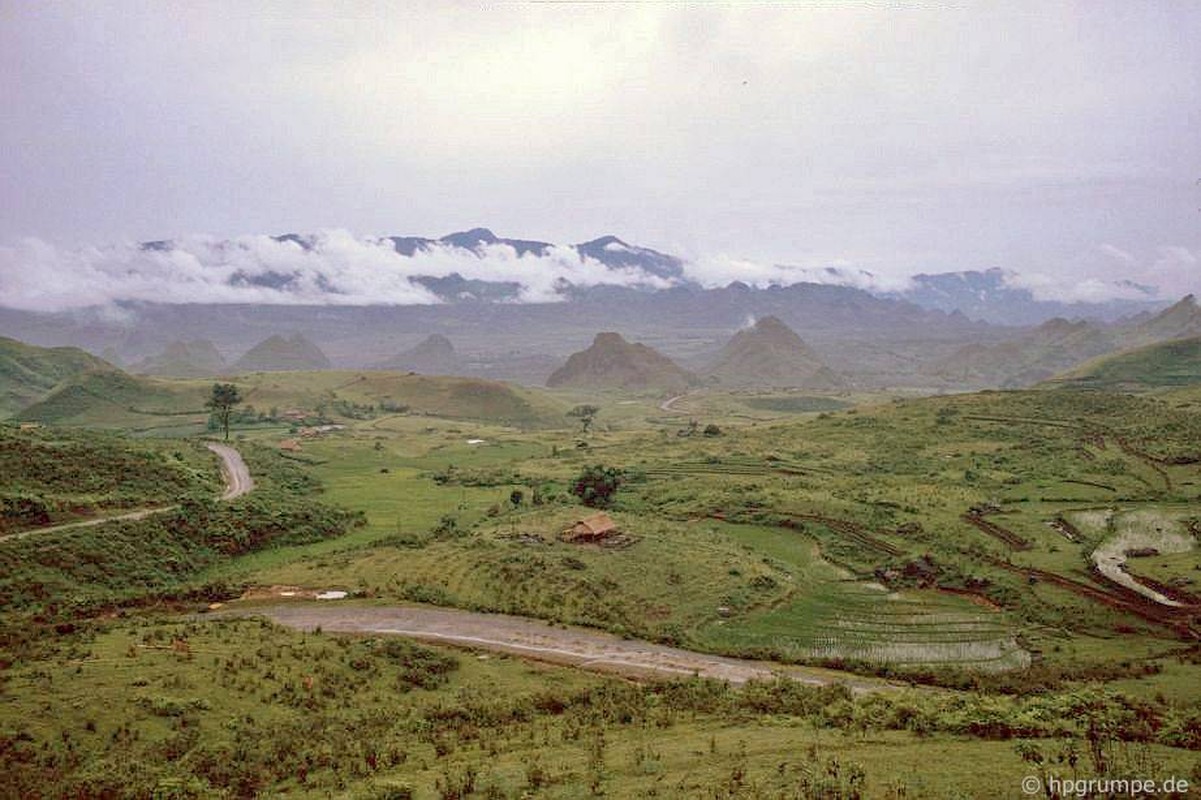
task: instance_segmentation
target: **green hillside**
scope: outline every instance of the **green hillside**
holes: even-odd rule
[[[846,385],[795,332],[773,315],[759,320],[751,327],[738,331],[722,350],[708,373],[724,386],[801,387],[816,389],[835,389]]]
[[[110,371],[115,369],[112,365],[80,349],[71,347],[43,348],[29,345],[13,339],[0,337],[0,418],[9,416],[44,397],[63,381],[89,371]]]
[[[1021,337],[994,345],[968,344],[949,356],[923,368],[928,374],[969,386],[1015,388],[1033,385],[1074,367],[1089,359],[1111,352],[1121,345],[1113,332],[1088,321],[1071,321],[1056,318],[1048,321]]]
[[[21,429],[0,425],[0,536],[26,529],[84,519],[107,510],[172,504],[189,495],[213,496],[220,488],[211,453],[194,444],[134,441],[113,433],[75,429]]]
[[[697,381],[694,376],[654,349],[641,343],[630,343],[616,332],[603,332],[597,334],[591,346],[570,356],[567,362],[548,377],[547,386],[552,387],[595,389],[618,389],[634,391],[653,389],[680,392]]]
[[[165,591],[186,591],[201,569],[228,558],[261,549],[317,541],[341,535],[359,519],[356,513],[324,505],[314,497],[320,487],[312,478],[274,452],[243,443],[239,448],[255,478],[255,491],[227,503],[211,500],[218,484],[215,459],[201,447],[176,441],[173,445],[151,446],[88,432],[53,431],[33,447],[59,447],[63,464],[54,467],[43,459],[36,478],[26,480],[23,497],[51,508],[72,488],[71,476],[85,476],[94,462],[103,474],[98,479],[88,478],[101,489],[114,484],[122,491],[119,471],[126,470],[146,500],[169,497],[179,505],[142,518],[109,520],[103,524],[69,528],[0,540],[0,652],[0,663],[11,662],[13,646],[22,651],[32,644],[22,630],[24,614],[68,615]],[[43,526],[20,524],[23,528]]]
[[[85,425],[138,429],[165,424],[173,419],[180,424],[186,415],[193,421],[207,417],[203,404],[207,387],[135,377],[113,368],[86,372],[60,385],[46,397],[20,411],[15,417],[19,420],[46,424]]]
[[[240,372],[263,371],[312,370],[329,369],[331,365],[327,356],[313,343],[299,333],[287,338],[277,335],[272,336],[256,345],[239,359],[233,366],[233,371]]]
[[[1162,342],[1098,358],[1073,371],[1049,381],[1051,385],[1070,387],[1121,390],[1182,386],[1201,383],[1201,336]]]
[[[281,410],[319,411],[329,417],[368,417],[392,413],[404,413],[487,421],[526,427],[562,426],[566,404],[544,392],[479,378],[433,376],[371,370],[362,372],[335,371],[262,373],[238,376],[232,379],[241,388],[244,401],[260,410],[274,407]]]
[[[220,374],[225,368],[224,360],[211,341],[201,339],[187,342],[179,341],[172,342],[159,354],[146,358],[130,367],[129,371],[134,373],[178,377],[206,377]]]
[[[235,430],[250,424],[284,426],[299,419],[337,421],[372,418],[399,413],[484,421],[521,427],[552,427],[564,425],[565,402],[542,392],[484,379],[416,375],[381,371],[352,372],[350,371],[260,372],[240,375],[230,379],[239,387],[244,404],[235,413]],[[204,432],[209,415],[204,405],[212,387],[212,379],[172,379],[132,376],[110,367],[107,371],[87,372],[58,386],[51,393],[15,415],[18,420],[45,424],[113,428],[157,435],[189,435]]]

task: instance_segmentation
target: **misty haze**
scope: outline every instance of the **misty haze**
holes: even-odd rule
[[[41,4],[0,9],[0,697],[0,798],[834,798],[1186,797],[1201,784],[1201,485],[1201,11],[1186,3],[897,6],[855,3],[286,4],[270,2],[156,6]]]

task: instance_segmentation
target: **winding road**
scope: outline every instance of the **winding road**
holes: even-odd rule
[[[221,459],[221,474],[226,484],[220,500],[231,500],[247,493],[254,488],[254,482],[244,461],[237,450],[227,445],[210,443],[206,446]],[[33,535],[39,535],[98,525],[111,522],[139,520],[150,516],[169,512],[178,509],[178,504],[163,507],[145,508],[123,514],[101,517],[84,521],[28,530],[0,537],[0,541],[21,539]]]
[[[208,443],[208,449],[218,455],[221,460],[221,468],[222,476],[226,483],[226,487],[221,497],[222,501],[234,499],[253,490],[255,484],[243,459],[238,451],[232,447],[222,444]]]
[[[665,412],[675,414],[685,414],[689,412],[674,410],[672,407],[675,403],[685,397],[687,393],[683,394],[680,394],[670,397],[659,404],[659,409]]]
[[[739,684],[781,676],[812,685],[843,683],[857,693],[899,688],[893,683],[852,676],[836,671],[717,656],[621,637],[597,630],[563,626],[525,617],[422,606],[397,605],[381,606],[339,601],[292,601],[229,607],[213,616],[260,616],[294,629],[310,631],[318,628],[326,632],[386,634],[480,650],[504,653],[525,658],[636,678],[698,676]]]

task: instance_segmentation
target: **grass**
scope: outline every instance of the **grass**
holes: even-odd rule
[[[896,401],[792,422],[728,423],[719,437],[679,436],[644,406],[615,404],[611,424],[582,440],[570,431],[534,431],[400,415],[349,423],[351,428],[303,446],[334,501],[367,511],[367,526],[348,538],[290,551],[264,553],[220,569],[257,582],[345,588],[380,598],[419,600],[541,616],[727,652],[764,653],[791,659],[836,659],[921,666],[939,662],[986,670],[1019,667],[1027,661],[1016,642],[1024,640],[1056,664],[1076,657],[1044,640],[1044,631],[1067,628],[1091,637],[1123,628],[1158,637],[1144,622],[1049,585],[1032,585],[993,564],[1004,560],[1086,581],[1092,538],[1073,543],[1048,523],[1080,510],[1118,501],[1133,508],[1180,501],[1191,467],[1154,464],[1145,458],[1147,412],[1176,413],[1163,402],[1040,391]],[[554,533],[585,511],[572,506],[564,488],[579,469],[598,460],[634,471],[612,514],[640,539],[630,550],[612,551],[558,543]],[[1003,513],[986,517],[1028,546],[1019,552],[960,519],[968,508],[994,503]],[[919,588],[923,581],[904,578],[907,565],[928,558],[938,585],[975,593],[993,604]],[[881,573],[893,576],[891,593],[869,586]],[[1180,428],[1181,438],[1158,446],[1191,447],[1190,428]],[[526,504],[514,510],[507,499],[521,490]],[[547,504],[539,509],[527,505],[536,491]]]
[[[785,396],[752,397],[742,400],[750,408],[769,411],[798,413],[812,412],[825,412],[843,410],[849,407],[848,402],[828,397],[783,395]]]
[[[242,453],[256,479],[256,491],[228,502],[216,502],[210,493],[183,495],[176,506],[139,519],[113,520],[96,525],[41,532],[0,541],[0,593],[6,613],[0,620],[5,660],[29,642],[22,629],[31,619],[43,624],[75,619],[117,605],[140,602],[147,597],[196,591],[201,570],[245,553],[337,537],[357,521],[357,513],[324,505],[311,497],[317,485],[312,478],[271,452],[244,445]],[[123,456],[155,454],[155,449],[140,445],[130,450],[118,441],[102,439],[92,443],[88,464],[96,466]],[[210,473],[199,485],[209,490],[215,484]],[[217,466],[209,453],[209,469],[215,474]],[[65,477],[57,471],[51,476],[60,483]],[[201,588],[199,594],[222,593]]]
[[[111,365],[79,349],[70,347],[46,348],[31,346],[10,338],[0,337],[0,418],[7,417],[44,397],[63,381],[93,370],[104,371],[112,369]]]
[[[0,535],[90,518],[106,511],[172,504],[187,496],[213,496],[219,492],[219,479],[213,468],[213,456],[196,442],[150,443],[133,441],[119,435],[56,429],[21,429],[0,425]]]
[[[687,435],[689,416],[663,414],[656,398],[604,396],[596,430],[584,436],[562,412],[583,395],[521,395],[536,413],[520,421],[493,395],[459,397],[450,418],[381,409],[421,387],[406,376],[266,374],[244,378],[257,409],[294,402],[345,427],[305,439],[288,461],[274,451],[288,430],[262,422],[237,429],[256,475],[286,474],[292,506],[267,493],[211,528],[228,542],[233,518],[339,505],[363,511],[364,523],[341,536],[239,550],[235,558],[185,559],[178,577],[131,587],[131,596],[158,586],[283,584],[361,592],[374,602],[417,601],[531,615],[716,651],[839,664],[950,686],[1038,693],[1068,706],[1106,680],[1170,720],[1161,731],[1185,730],[1195,709],[1198,661],[1173,629],[1025,572],[1033,568],[1109,591],[1088,576],[1089,555],[1111,532],[1105,516],[1190,518],[1197,495],[1201,426],[1194,419],[1199,393],[1179,390],[1155,398],[1045,390],[890,401],[774,420],[740,396],[701,392],[679,402],[700,424],[717,423],[719,436]],[[994,720],[1009,726],[1039,700],[969,692],[931,692],[913,703],[938,711],[893,729],[854,702],[825,697],[821,718],[743,695],[708,706],[678,706],[649,690],[632,701],[617,682],[489,658],[462,657],[440,687],[397,693],[392,666],[361,676],[344,656],[366,645],[349,639],[293,656],[301,635],[267,628],[198,625],[186,632],[191,654],[154,649],[123,654],[143,636],[169,648],[174,623],[154,618],[76,641],[82,652],[22,660],[6,676],[2,721],[10,732],[39,720],[13,754],[67,737],[84,756],[59,776],[67,787],[113,774],[139,787],[201,775],[213,788],[235,778],[207,771],[222,760],[266,774],[263,785],[292,794],[370,793],[395,780],[437,797],[474,770],[477,789],[573,798],[600,786],[611,796],[708,796],[724,785],[732,796],[796,796],[812,765],[853,761],[865,768],[869,796],[935,796],[980,795],[1030,771],[1009,743],[980,740]],[[629,539],[624,549],[565,543],[556,533],[587,512],[566,489],[584,466],[598,463],[626,470],[611,513]],[[90,592],[138,572],[121,552],[167,563],[138,539],[161,542],[162,530],[96,537],[65,553],[84,565],[117,564],[100,577],[79,572]],[[587,692],[577,711],[524,713],[501,731],[472,717],[475,733],[461,736],[463,708],[493,721],[532,695]],[[1162,582],[1195,576],[1196,551],[1136,560]],[[339,688],[317,709],[290,705],[320,667]],[[59,601],[71,591],[30,568],[40,557],[31,549],[5,573],[40,582]],[[406,760],[369,769],[360,742],[397,742]],[[103,736],[86,746],[65,709],[78,702]],[[1194,756],[1147,745],[1146,756],[1186,775]],[[1078,720],[1080,714],[1039,706],[1035,734],[1047,736],[1051,719]],[[255,661],[227,684],[223,670],[235,652]],[[97,710],[107,692],[123,692],[110,726]],[[931,771],[940,758],[987,762],[986,767]],[[1007,532],[998,538],[963,520],[968,511]],[[440,381],[419,390],[448,403],[453,384]],[[295,771],[306,755],[314,761],[303,784]],[[144,444],[165,459],[180,445]],[[48,442],[94,436],[47,431]],[[1133,708],[1125,701],[1102,700],[1105,708]],[[183,746],[175,768],[163,754]],[[198,721],[198,740],[179,725]]]
[[[247,796],[261,792],[301,797],[347,794],[370,797],[407,787],[417,797],[455,797],[472,787],[479,796],[569,798],[601,793],[613,797],[827,797],[924,798],[991,795],[1037,770],[1017,755],[1019,736],[1052,753],[1069,737],[1081,737],[1097,701],[1109,703],[1120,721],[1139,713],[1167,732],[1188,720],[1169,705],[1089,692],[1019,700],[924,692],[854,697],[837,687],[821,689],[782,683],[752,684],[738,691],[712,682],[688,681],[641,686],[570,670],[389,639],[302,634],[254,621],[145,619],[113,622],[63,640],[54,658],[7,673],[0,710],[4,796]],[[1197,762],[1196,753],[1154,742],[1125,742],[1108,733],[1098,742],[1119,772],[1137,767],[1153,777],[1188,776]],[[1080,771],[1095,775],[1082,752]]]
[[[348,415],[355,418],[376,418],[397,409],[413,415],[496,422],[526,428],[544,428],[558,425],[568,407],[549,393],[481,379],[430,376],[382,371],[324,371],[316,372],[260,372],[221,379],[232,381],[239,387],[245,403],[257,413],[269,414],[295,411],[311,419]],[[195,435],[204,431],[209,418],[204,406],[213,380],[135,377],[116,370],[94,370],[65,381],[44,398],[19,412],[19,419],[49,424],[122,429],[153,436]]]
[[[1167,341],[1100,357],[1056,379],[1053,383],[1061,387],[1119,390],[1143,390],[1174,386],[1195,385],[1201,377],[1201,337]]]

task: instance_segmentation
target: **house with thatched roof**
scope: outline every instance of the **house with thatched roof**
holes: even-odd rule
[[[599,512],[576,521],[573,525],[561,532],[560,536],[563,540],[573,542],[585,542],[598,541],[618,533],[618,526],[610,516],[603,512]]]
[[[300,442],[294,439],[286,439],[281,441],[280,441],[278,446],[280,450],[291,452],[299,452],[302,448]]]

